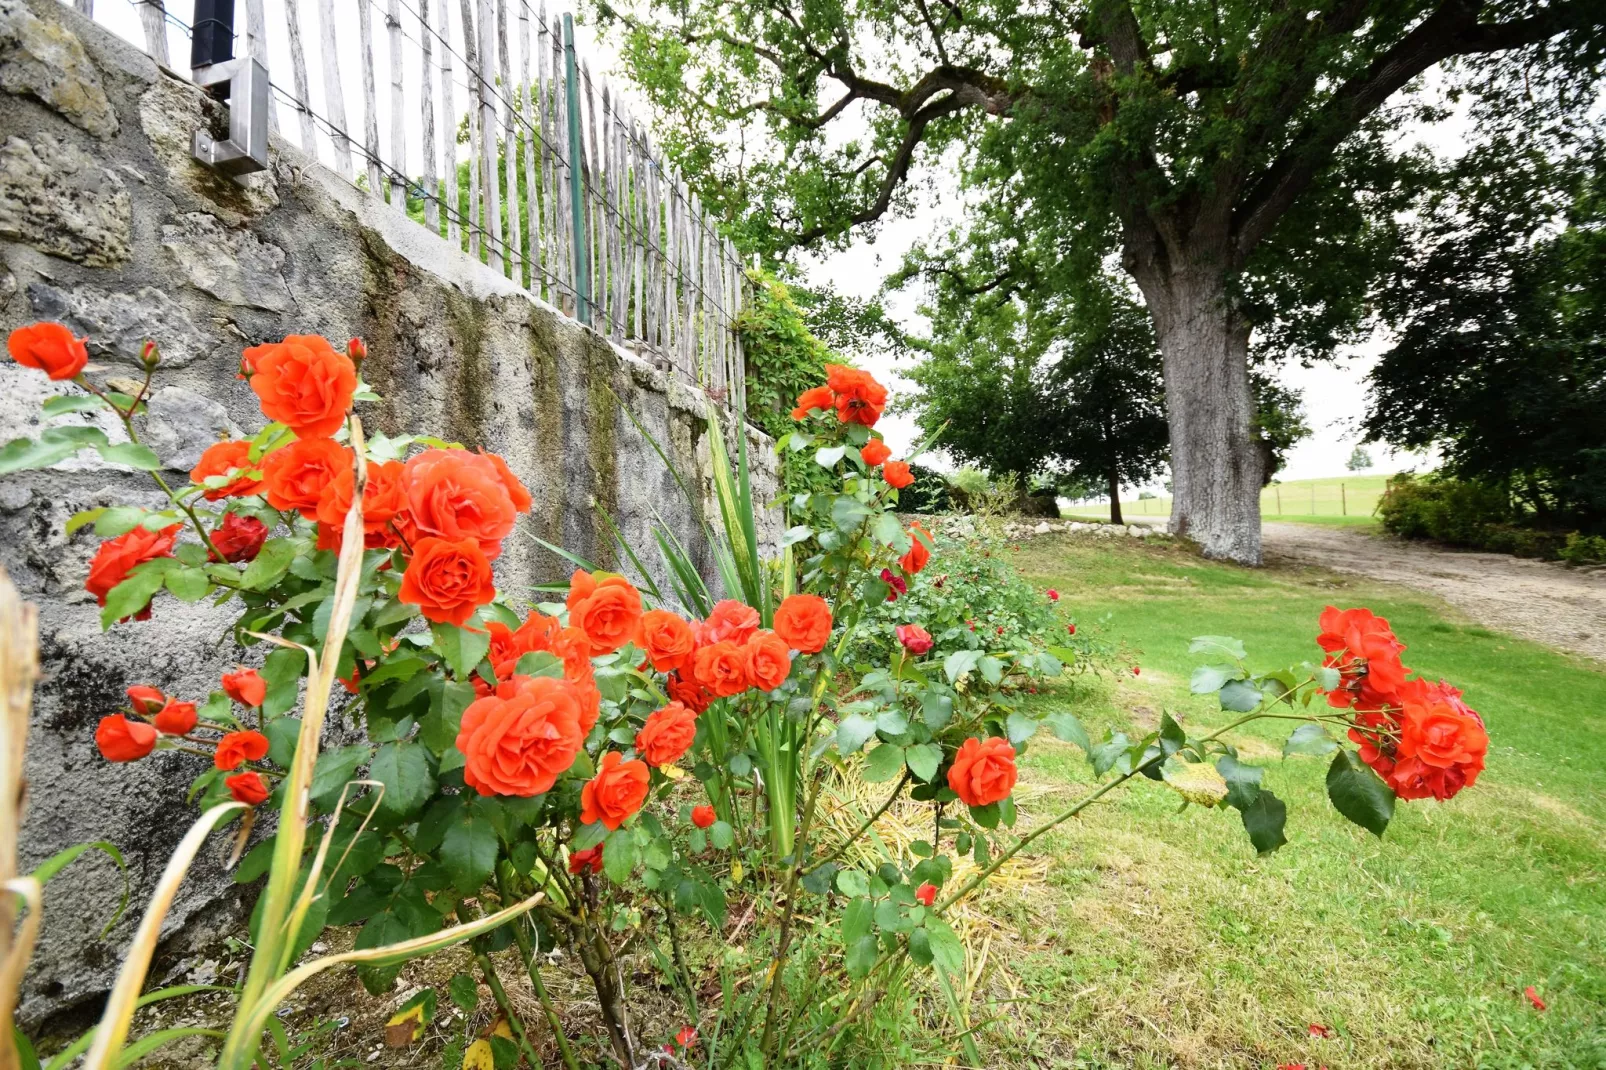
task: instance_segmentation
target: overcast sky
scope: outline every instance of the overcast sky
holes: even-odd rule
[[[1386,341],[1376,338],[1330,363],[1311,368],[1287,367],[1279,376],[1302,396],[1312,435],[1292,450],[1281,479],[1340,475],[1359,438],[1355,428],[1365,409],[1365,377]],[[374,41],[377,121],[384,157],[393,159],[390,149],[389,47],[384,15],[394,1],[401,15],[406,108],[417,108],[422,68],[419,40],[427,34],[418,22],[419,0],[343,0],[337,6],[335,31],[348,130],[361,131],[363,110],[356,11],[368,2]],[[874,239],[860,237],[845,251],[803,260],[807,277],[858,297],[872,296],[913,243],[936,234],[956,220],[957,200],[951,181],[924,185],[929,191],[912,217],[883,223]],[[315,0],[300,0],[299,8],[314,110],[328,114],[321,55],[322,34]],[[291,87],[284,0],[264,0],[271,78],[277,86]],[[468,90],[463,54],[460,0],[432,0],[430,43],[440,57],[439,37],[432,36],[444,1],[450,17],[449,37],[456,59],[454,102],[460,114],[467,108]],[[1436,126],[1401,130],[1401,143],[1421,142],[1442,155],[1464,152],[1465,122],[1458,117]],[[96,20],[143,47],[145,41],[135,0],[96,0]],[[169,0],[168,47],[175,67],[186,71],[190,52],[186,24],[193,14],[192,0]],[[581,51],[597,74],[618,69],[617,51],[581,25],[576,29]],[[886,417],[880,426],[893,449],[901,452],[912,445],[918,433],[907,417]],[[869,351],[853,355],[896,390],[901,380],[890,356]],[[1370,449],[1378,472],[1424,466],[1422,457],[1393,457],[1381,446]],[[422,172],[417,123],[407,123],[406,168],[412,175]],[[510,33],[516,36],[521,9],[533,19],[544,5],[537,0],[512,0],[509,6]],[[913,323],[918,294],[909,292],[894,300],[891,311]],[[299,144],[296,117],[279,101],[281,135]],[[616,77],[613,88],[635,103],[634,113],[645,119],[647,112],[631,89]],[[246,2],[237,3],[237,54],[244,51]],[[334,155],[326,135],[318,135],[320,158],[331,164]],[[562,9],[555,1],[548,14],[556,26]],[[516,78],[521,63],[516,46],[511,64]]]

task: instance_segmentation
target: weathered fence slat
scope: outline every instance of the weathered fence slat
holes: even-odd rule
[[[506,211],[506,241],[508,272],[515,283],[523,284],[521,253],[521,234],[523,230],[518,185],[517,156],[515,152],[515,107],[517,92],[512,86],[510,75],[509,39],[507,31],[507,0],[496,0],[496,29],[498,55],[497,70],[501,90],[496,93],[502,114],[503,144],[496,180],[502,190]]]
[[[303,42],[301,34],[301,22],[299,10],[299,0],[284,0],[287,30],[301,141],[304,151],[314,159],[318,158],[315,127],[310,105],[311,95]]]
[[[265,70],[269,68],[268,46],[266,34],[266,21],[263,0],[246,0],[247,27],[246,38],[246,55],[262,64]],[[279,134],[279,126],[275,96],[270,92],[268,96],[268,113],[270,134],[275,135]]]
[[[364,111],[364,146],[368,187],[375,195],[383,197],[382,177],[379,164],[380,152],[379,148],[376,83],[372,39],[371,10],[369,0],[358,0],[358,22],[360,38]]]
[[[334,0],[319,0],[319,15],[325,108],[332,130],[330,134],[339,173],[349,181],[353,179],[353,166],[351,156],[351,145],[345,111],[344,89],[339,68],[335,26]]]
[[[441,191],[437,176],[434,106],[432,96],[432,64],[433,40],[429,23],[429,0],[418,0],[419,37],[421,52],[420,96],[421,100],[421,144],[423,163],[423,210],[425,226],[436,234],[440,234],[438,203]]]
[[[487,261],[498,271],[506,274],[500,189],[495,93],[490,72],[495,61],[494,49],[492,0],[477,0],[477,62],[474,68],[480,112],[479,124],[481,164],[481,190],[486,222],[488,252]]]
[[[459,195],[457,156],[457,123],[454,102],[453,71],[450,25],[451,0],[440,0],[438,34],[441,45],[440,72],[442,95],[442,138],[444,154],[444,204],[446,211],[447,239],[454,247],[461,248],[462,235],[460,229],[461,203]],[[425,78],[430,77],[426,69]]]
[[[390,180],[390,195],[392,206],[405,214],[407,207],[407,184],[405,174],[407,157],[405,141],[405,99],[403,75],[402,33],[399,0],[389,0],[386,22],[389,41],[391,104],[390,150],[393,167]]]
[[[165,9],[163,0],[140,0],[139,11],[147,51],[156,62],[163,66],[170,66],[170,62],[167,42]]]
[[[469,200],[468,218],[466,223],[469,239],[469,252],[476,260],[481,258],[481,157],[478,146],[484,138],[480,126],[481,110],[478,105],[479,89],[477,58],[478,51],[474,0],[461,0],[463,54],[468,92],[467,109]]]
[[[523,172],[525,184],[525,235],[529,281],[527,287],[538,295],[542,290],[541,216],[541,199],[536,170],[538,155],[534,144],[535,132],[539,127],[536,92],[531,80],[532,43],[528,5],[521,0],[515,0],[520,4],[518,12],[521,68],[517,100],[521,114],[525,120],[519,140],[519,169]]]

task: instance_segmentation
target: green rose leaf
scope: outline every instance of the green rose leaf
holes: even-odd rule
[[[842,718],[838,726],[836,737],[839,750],[845,754],[851,754],[859,750],[876,731],[876,722],[861,714],[851,714]]]
[[[149,447],[139,443],[127,442],[115,444],[96,444],[97,450],[106,461],[124,465],[143,471],[155,471],[161,468],[161,462],[156,453]]]
[[[1267,855],[1287,843],[1284,831],[1286,816],[1286,805],[1268,789],[1260,789],[1254,802],[1240,811],[1243,823],[1253,845],[1259,854]]]
[[[454,888],[466,896],[477,891],[492,874],[498,852],[498,842],[494,824],[478,803],[470,803],[456,808],[445,828],[440,844],[438,856]],[[633,867],[633,853],[629,861]]]
[[[1056,737],[1063,741],[1077,745],[1087,752],[1091,751],[1092,745],[1086,729],[1075,715],[1067,711],[1058,711],[1048,716],[1045,721]]]
[[[864,896],[856,896],[847,903],[842,914],[841,929],[844,947],[850,949],[860,939],[871,934],[873,930],[874,910],[872,901]]]
[[[923,967],[930,966],[934,960],[934,953],[932,948],[929,934],[925,928],[915,928],[909,933],[908,944],[911,958],[919,965]]]
[[[868,752],[862,774],[863,778],[869,783],[878,783],[893,779],[901,773],[905,764],[905,748],[890,744],[882,744]]]
[[[248,590],[257,591],[269,589],[282,578],[299,552],[304,548],[304,540],[283,538],[267,539],[256,558],[249,564],[241,578],[241,586]]]
[[[105,604],[100,613],[101,625],[104,631],[121,619],[138,613],[148,605],[157,591],[163,586],[167,568],[176,563],[168,559],[157,559],[157,561],[141,565],[107,594]]]
[[[734,830],[730,824],[722,820],[717,820],[709,829],[709,839],[713,847],[720,850],[729,850],[734,843]]]
[[[845,896],[855,899],[866,897],[869,892],[868,880],[862,871],[855,869],[843,869],[837,873],[835,882],[838,890]]]
[[[316,800],[333,799],[354,776],[356,770],[369,761],[373,752],[367,745],[352,744],[319,753],[315,764],[310,789],[311,796]]]
[[[1209,694],[1220,690],[1238,671],[1232,666],[1214,664],[1197,666],[1190,675],[1190,691],[1195,694]]]
[[[544,676],[562,679],[564,672],[564,664],[561,658],[547,651],[537,651],[520,656],[514,669],[517,674],[535,677]]]
[[[856,980],[860,980],[868,976],[879,955],[879,945],[874,935],[866,935],[854,941],[847,947],[844,965],[850,977]]]
[[[845,447],[841,445],[819,449],[815,455],[815,462],[825,468],[834,468],[842,459],[845,453]]]
[[[1341,814],[1356,824],[1381,837],[1392,817],[1396,794],[1353,750],[1341,749],[1335,754],[1326,776],[1326,786],[1330,800]]]
[[[1230,755],[1224,755],[1216,762],[1216,767],[1227,785],[1226,803],[1236,809],[1243,810],[1253,805],[1260,792],[1265,770],[1261,767],[1242,763]]]
[[[1220,690],[1218,698],[1222,709],[1234,712],[1251,712],[1259,706],[1262,700],[1262,694],[1250,681],[1234,680],[1226,683]]]
[[[871,514],[870,508],[856,499],[844,495],[836,498],[831,507],[832,522],[839,531],[850,531],[862,524]]]
[[[477,632],[453,624],[434,622],[431,626],[433,640],[430,646],[443,657],[455,676],[462,680],[468,678],[489,650],[490,638],[488,630],[482,627]]]
[[[951,696],[935,691],[926,691],[921,697],[922,713],[926,726],[935,732],[944,727],[952,717],[955,702]]]
[[[91,411],[107,407],[105,400],[97,395],[56,395],[44,400],[42,407],[43,413],[47,418],[72,413]]]
[[[1198,805],[1214,806],[1226,798],[1229,788],[1224,778],[1215,767],[1203,762],[1187,762],[1174,755],[1167,758],[1160,769],[1164,782],[1185,799]]]
[[[629,831],[622,828],[610,834],[603,846],[603,864],[605,873],[613,883],[621,885],[628,881],[639,860],[639,849],[633,834]]]
[[[1224,657],[1237,661],[1243,660],[1247,655],[1242,641],[1231,637],[1207,635],[1193,638],[1190,643],[1188,653]]]
[[[384,785],[385,790],[380,803],[380,809],[397,817],[404,817],[419,810],[436,791],[436,781],[430,770],[428,758],[423,746],[410,742],[391,742],[381,747],[371,763],[370,776]]]
[[[957,973],[964,968],[965,958],[965,949],[958,937],[944,920],[936,917],[927,917],[925,926],[931,945],[935,963],[942,969],[951,974]]]
[[[1295,755],[1310,755],[1321,756],[1331,752],[1339,746],[1323,725],[1312,723],[1305,723],[1296,728],[1284,745],[1283,752],[1284,757]]]
[[[165,577],[165,583],[170,592],[181,601],[191,603],[198,601],[206,595],[211,586],[210,581],[203,569],[196,568],[180,568],[170,570]]]
[[[935,776],[943,755],[942,747],[934,743],[925,743],[906,747],[905,758],[909,769],[922,781],[931,782]]]

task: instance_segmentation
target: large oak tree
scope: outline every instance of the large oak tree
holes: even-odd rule
[[[1324,209],[1354,211],[1350,191],[1377,151],[1339,166],[1346,153],[1387,148],[1380,110],[1424,71],[1454,58],[1506,55],[1526,69],[1596,63],[1606,14],[1598,0],[687,0],[634,0],[636,6],[600,4],[600,15],[624,23],[627,67],[669,119],[659,129],[671,152],[747,247],[773,252],[844,238],[909,204],[908,187],[925,173],[985,162],[994,183],[971,192],[985,198],[1013,188],[1068,240],[1113,250],[1142,291],[1163,356],[1174,485],[1173,526],[1215,557],[1258,564],[1262,452],[1253,440],[1249,356],[1251,331],[1271,324],[1256,308],[1300,290],[1314,258],[1350,255],[1347,241],[1323,241]],[[1330,264],[1316,264],[1316,284],[1270,314],[1289,322],[1339,315],[1357,293]]]

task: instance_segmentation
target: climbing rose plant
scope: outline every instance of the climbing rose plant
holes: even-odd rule
[[[1237,639],[1200,636],[1191,688],[1241,715],[1209,735],[1191,736],[1169,712],[1139,740],[1112,729],[1096,742],[1074,713],[997,701],[1007,653],[978,642],[945,652],[917,619],[904,620],[880,663],[849,662],[857,629],[877,626],[933,558],[930,535],[894,512],[911,473],[874,431],[888,394],[868,373],[837,365],[799,399],[778,448],[811,457],[828,477],[787,501],[786,557],[778,571],[760,562],[744,473],[721,484],[724,533],[711,532],[731,598],[716,600],[665,538],[675,597],[599,568],[577,568],[554,601],[516,607],[495,585],[492,569],[532,496],[501,457],[422,435],[362,439],[352,406],[375,397],[360,380],[365,347],[301,335],[245,350],[240,366],[268,422],[258,434],[208,447],[184,487],[170,486],[136,432],[160,352],[146,344],[143,382],[127,394],[90,380],[85,342],[56,324],[17,330],[7,346],[16,361],[83,389],[45,402],[45,416],[110,411],[129,438],[114,444],[95,427],[56,425],[0,448],[0,473],[49,465],[85,447],[149,473],[170,500],[165,508],[113,507],[74,515],[68,531],[91,526],[103,539],[85,578],[106,627],[152,628],[160,597],[238,607],[229,637],[261,662],[226,673],[206,699],[185,699],[143,682],[99,722],[94,740],[108,762],[138,761],[159,748],[196,754],[199,805],[277,806],[300,726],[295,709],[308,658],[328,633],[344,519],[357,500],[364,545],[356,602],[337,670],[368,739],[322,750],[310,783],[315,813],[336,825],[321,889],[293,942],[304,950],[327,924],[360,924],[359,949],[420,936],[539,891],[547,897],[531,914],[475,942],[476,963],[494,981],[487,952],[516,944],[567,1066],[578,1063],[541,982],[539,949],[571,947],[595,985],[610,1047],[629,1066],[645,1042],[628,1031],[619,933],[645,930],[670,987],[684,995],[690,1023],[669,1042],[682,1058],[698,1043],[699,985],[685,958],[680,926],[696,923],[721,933],[733,897],[766,911],[760,981],[728,995],[717,1022],[752,1064],[783,1065],[866,1010],[910,966],[960,972],[965,950],[943,915],[1022,848],[1140,775],[1203,807],[1237,810],[1256,849],[1282,845],[1285,808],[1225,736],[1253,720],[1296,720],[1284,755],[1333,754],[1326,787],[1342,815],[1381,836],[1397,799],[1448,798],[1476,782],[1489,744],[1482,722],[1453,687],[1411,676],[1389,624],[1363,608],[1322,613],[1319,664],[1254,674]],[[1018,762],[1043,724],[1085,752],[1101,784],[1073,806],[1015,835]],[[902,858],[871,865],[857,846],[878,816],[902,796],[931,806],[933,835]],[[802,927],[837,947],[841,983],[859,989],[832,1026],[809,1017],[822,977],[816,961],[797,979],[786,968]],[[886,801],[849,836],[816,827],[828,769],[889,786]],[[265,841],[240,862],[243,882],[266,870],[273,845]],[[400,966],[366,966],[358,972],[373,991],[390,986]],[[525,1028],[492,983],[528,1054]],[[1059,660],[1042,654],[1036,670],[1056,673]],[[972,875],[952,879],[965,855]]]

